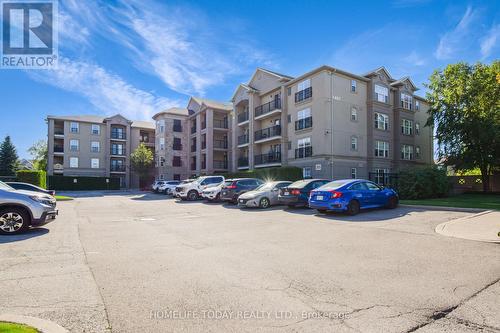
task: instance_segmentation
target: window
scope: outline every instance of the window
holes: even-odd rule
[[[160,180],[163,180],[164,178],[164,174],[160,174],[159,177]]]
[[[159,163],[161,167],[163,167],[165,162],[165,158],[164,157],[160,157],[159,159]]]
[[[91,144],[91,152],[96,152],[97,154],[100,150],[100,142],[92,141]]]
[[[351,92],[356,92],[357,85],[357,81],[355,80],[351,80]]]
[[[401,159],[406,160],[412,160],[413,158],[413,146],[409,145],[402,145],[401,150]]]
[[[299,139],[297,144],[298,148],[303,148],[311,146],[311,141],[310,137],[306,137],[306,138]]]
[[[351,150],[356,151],[357,151],[358,147],[358,138],[356,136],[352,136],[351,139]]]
[[[415,149],[415,157],[418,159],[420,159],[421,155],[420,147],[418,146],[416,146]]]
[[[305,80],[299,83],[297,87],[297,91],[301,91],[306,89],[310,87],[311,86],[311,82],[310,79],[306,79],[308,80]]]
[[[96,135],[100,135],[100,125],[96,124],[92,124],[91,127],[91,134]]]
[[[380,85],[375,85],[375,99],[380,102],[387,103],[388,103],[388,88]]]
[[[182,125],[181,120],[177,119],[174,119],[173,130],[175,132],[182,132]]]
[[[415,103],[415,107],[416,111],[419,111],[420,109],[420,101],[416,100]]]
[[[71,122],[70,125],[70,132],[73,133],[78,133],[79,131],[79,123],[75,122]]]
[[[405,109],[412,110],[412,96],[405,93],[401,93],[401,107]]]
[[[287,115],[287,122],[290,123],[291,123],[292,119],[291,115],[289,115],[291,114]]]
[[[358,120],[358,116],[357,118],[358,115],[357,110],[355,107],[352,107],[351,110],[351,121],[356,121]]]
[[[299,111],[298,110],[297,119],[300,120],[304,119],[310,117],[311,117],[311,110],[310,108],[306,108],[306,109]]]
[[[312,171],[311,167],[304,167],[303,170],[303,178],[306,179],[312,178]]]
[[[164,150],[165,146],[165,138],[160,138],[160,150]]]
[[[111,148],[111,155],[125,155],[125,148],[123,144],[120,144],[112,143]]]
[[[78,157],[70,157],[70,168],[78,168],[79,160],[78,162]]]
[[[352,179],[356,179],[357,177],[357,169],[355,168],[351,168],[351,177]]]
[[[165,125],[165,120],[161,119],[163,120],[159,120],[158,125],[159,131],[160,133],[164,133]]]
[[[287,143],[287,149],[290,150],[292,149],[292,143],[293,142],[289,141]]]
[[[379,113],[375,113],[374,115],[375,127],[377,129],[384,130],[388,130],[388,127],[389,119],[388,115],[383,114]]]
[[[180,182],[181,178],[181,175],[179,174],[174,174],[173,177],[174,180],[179,180]]]
[[[71,140],[70,141],[70,151],[78,151],[79,149],[79,140],[73,139]]]
[[[375,169],[375,181],[377,184],[381,184],[383,185],[389,183],[389,169]]]
[[[178,167],[182,166],[181,157],[179,156],[174,156],[173,158],[173,162],[172,162],[174,167]]]
[[[173,140],[173,150],[182,150],[181,138],[179,138],[175,137]]]
[[[375,156],[378,157],[382,157],[386,158],[389,157],[389,143],[384,141],[375,141]]]
[[[420,124],[417,122],[415,125],[415,134],[418,135],[420,134]]]
[[[407,135],[412,135],[413,133],[413,121],[405,119],[402,119],[401,122],[401,130],[402,134]]]
[[[91,168],[99,168],[99,159],[97,158],[92,158],[91,161]]]

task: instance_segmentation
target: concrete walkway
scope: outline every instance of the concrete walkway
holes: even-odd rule
[[[439,224],[436,228],[436,232],[442,235],[452,237],[479,241],[500,243],[500,212],[496,211],[487,211]]]

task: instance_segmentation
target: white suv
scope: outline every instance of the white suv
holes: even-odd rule
[[[157,191],[164,194],[168,195],[172,195],[175,190],[175,188],[182,182],[178,181],[164,181],[163,184],[162,184],[157,187]]]
[[[225,180],[223,176],[203,176],[189,183],[181,184],[176,187],[176,196],[184,200],[190,200],[190,201],[198,199],[202,194],[203,190],[209,187],[217,186],[223,183]]]

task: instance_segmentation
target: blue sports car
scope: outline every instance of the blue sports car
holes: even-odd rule
[[[346,212],[351,215],[355,215],[359,213],[360,209],[386,207],[387,208],[396,208],[399,200],[398,195],[394,190],[387,188],[383,188],[371,181],[355,179],[348,179],[344,180],[336,180],[328,183],[312,191],[309,198],[309,206],[317,210],[322,213],[329,211]]]

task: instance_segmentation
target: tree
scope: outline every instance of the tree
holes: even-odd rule
[[[16,176],[16,171],[18,167],[18,157],[15,146],[11,142],[10,136],[6,136],[4,140],[0,146],[0,175],[5,176]]]
[[[481,172],[483,191],[490,191],[489,176],[494,168],[500,166],[500,61],[494,61],[490,66],[479,63],[472,65],[465,63],[450,64],[443,70],[436,70],[429,79],[427,98],[430,103],[429,116],[426,126],[435,126],[436,137],[438,144],[438,155],[446,164],[453,166],[455,170],[470,170],[477,167]]]
[[[154,156],[151,150],[142,143],[134,150],[131,155],[131,163],[132,169],[139,175],[140,183],[141,188],[148,179],[152,173],[153,168]]]
[[[32,156],[32,160],[34,167],[36,170],[45,171],[47,170],[47,163],[48,155],[47,142],[44,140],[39,140],[31,146],[28,150],[29,154]]]

